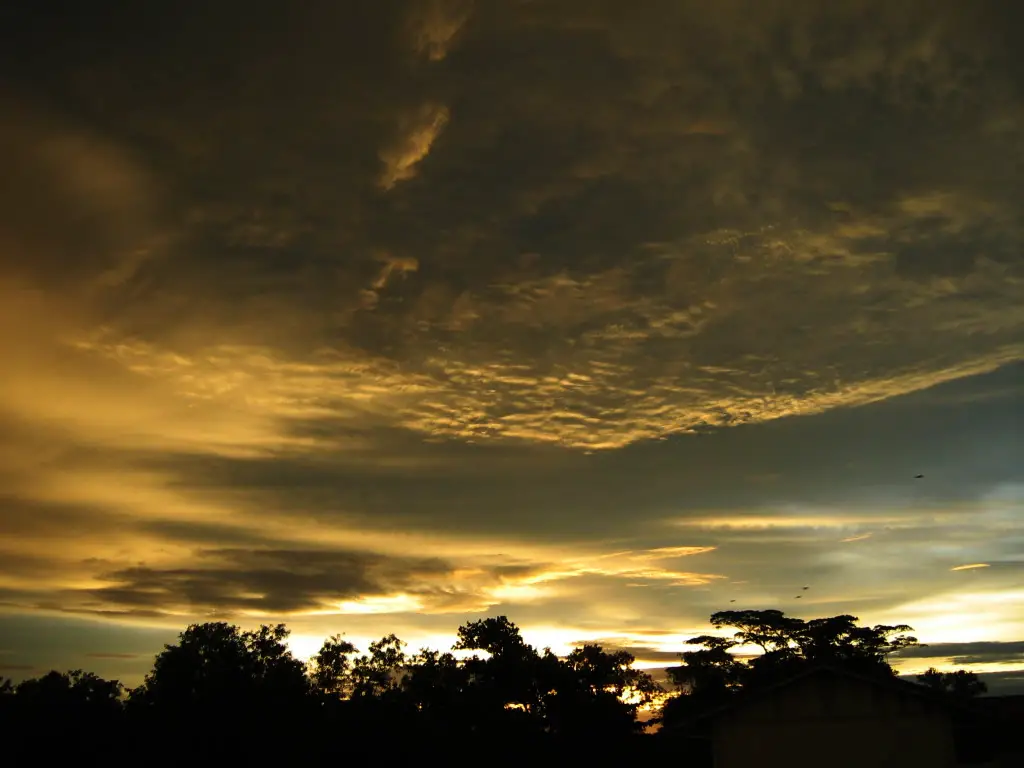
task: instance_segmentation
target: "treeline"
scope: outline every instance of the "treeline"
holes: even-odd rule
[[[69,753],[97,757],[134,750],[148,763],[284,755],[290,759],[352,759],[356,753],[390,763],[432,757],[458,763],[471,754],[491,762],[561,754],[566,759],[653,759],[665,738],[646,738],[639,711],[659,704],[665,730],[724,703],[742,691],[775,682],[814,662],[841,665],[865,674],[894,675],[888,656],[917,642],[906,625],[859,627],[856,617],[842,616],[804,621],[773,611],[726,611],[711,615],[712,626],[733,629],[733,637],[700,636],[687,641],[700,649],[681,653],[681,665],[668,669],[670,685],[663,687],[634,666],[632,654],[585,644],[563,658],[525,643],[518,628],[503,615],[461,625],[453,652],[422,650],[410,654],[404,642],[390,634],[361,652],[339,635],[329,638],[306,665],[287,649],[288,630],[283,624],[247,631],[223,622],[191,625],[158,655],[141,685],[132,690],[84,671],[54,672],[16,684],[0,682],[0,723],[8,733],[6,743],[26,747],[36,760]],[[940,689],[966,690],[963,677],[931,673],[924,682]],[[733,653],[738,645],[760,647],[760,654],[742,659]],[[51,734],[42,741],[28,734]]]
[[[452,762],[454,754],[503,746],[499,758],[565,749],[623,749],[641,729],[636,712],[661,692],[649,675],[634,669],[632,655],[585,644],[563,659],[525,643],[518,628],[503,616],[471,622],[459,628],[455,648],[466,654],[425,650],[412,654],[394,634],[370,644],[363,654],[340,636],[329,637],[308,665],[295,658],[286,646],[289,631],[283,624],[246,631],[222,622],[191,625],[158,655],[140,687],[130,690],[86,672],[53,673],[2,688],[0,722],[8,732],[7,745],[21,736],[37,761],[52,753],[97,756],[137,749],[148,763],[198,759],[285,756],[289,759],[352,759],[357,752],[390,763],[436,756]],[[58,740],[42,741],[27,734],[59,734]]]
[[[779,610],[732,610],[713,613],[709,622],[717,629],[733,629],[731,637],[705,635],[689,639],[687,644],[701,647],[681,654],[682,665],[667,670],[677,690],[686,692],[666,700],[661,719],[667,725],[679,724],[725,704],[741,692],[777,684],[811,666],[823,664],[848,670],[862,676],[892,678],[898,674],[890,664],[890,658],[901,651],[919,645],[909,625],[859,626],[857,616],[844,615],[806,620],[787,616]],[[916,681],[939,693],[954,698],[968,698],[984,692],[986,687],[974,674],[963,671],[943,673],[930,669]],[[755,647],[758,651],[745,659],[734,652],[739,646]]]

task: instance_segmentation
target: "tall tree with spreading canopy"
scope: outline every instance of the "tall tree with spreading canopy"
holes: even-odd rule
[[[475,654],[464,662],[469,680],[467,692],[480,713],[491,720],[502,720],[512,718],[533,720],[540,716],[543,706],[539,674],[542,662],[540,654],[522,638],[519,628],[504,615],[470,622],[457,628],[458,639],[453,650],[481,651],[487,654],[485,658]],[[506,718],[502,713],[512,713]]]
[[[369,643],[369,653],[358,658],[354,663],[352,670],[352,695],[356,697],[380,697],[395,693],[401,689],[407,660],[404,648],[406,644],[393,633],[378,641]]]
[[[313,689],[322,695],[340,698],[348,695],[352,688],[350,657],[359,651],[353,644],[343,639],[341,635],[333,635],[325,640],[318,652],[311,659],[310,676]]]
[[[909,625],[858,626],[857,617],[849,615],[803,620],[772,610],[725,610],[711,615],[710,622],[717,629],[735,629],[731,638],[707,635],[691,638],[686,644],[702,646],[699,650],[680,653],[682,665],[668,669],[668,674],[682,694],[666,703],[663,715],[666,723],[681,720],[723,703],[735,692],[779,682],[815,664],[828,664],[866,675],[896,676],[887,659],[894,653],[918,643]],[[744,661],[737,658],[733,651],[743,645],[757,647],[761,651]]]
[[[261,627],[254,631],[244,632],[225,621],[191,625],[180,635],[177,644],[169,645],[156,657],[153,668],[140,687],[131,694],[135,704],[182,710],[192,707],[215,707],[228,702],[239,705],[272,702],[281,706],[302,699],[308,690],[304,664],[293,657],[285,643],[290,631],[282,624]]]
[[[464,703],[466,698],[465,693],[469,684],[469,673],[465,666],[458,661],[452,653],[444,653],[428,649],[422,649],[410,659],[402,685],[403,691],[417,710],[433,720],[443,719],[454,714]]]
[[[558,730],[564,734],[582,733],[596,729],[610,737],[629,735],[642,727],[637,718],[639,708],[650,703],[661,690],[649,674],[633,668],[635,657],[626,651],[605,651],[600,645],[587,644],[572,650],[561,664],[566,672],[564,683],[557,689],[548,706],[549,711],[559,717]]]
[[[68,718],[107,718],[120,713],[124,691],[119,681],[103,679],[92,673],[78,670],[67,672],[51,671],[40,677],[23,681],[13,688],[19,709],[45,711]]]

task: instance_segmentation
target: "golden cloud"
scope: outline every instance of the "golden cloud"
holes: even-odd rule
[[[416,174],[416,167],[429,153],[434,143],[449,121],[449,112],[447,107],[441,104],[433,104],[427,103],[404,119],[399,126],[399,137],[392,145],[382,150],[379,156],[385,167],[378,183],[385,190],[391,190],[397,183],[413,178]]]
[[[468,20],[473,10],[473,0],[424,0],[415,4],[410,21],[416,51],[434,62],[443,60],[447,55],[460,30]]]

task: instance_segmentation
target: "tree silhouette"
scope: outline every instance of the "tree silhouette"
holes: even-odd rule
[[[523,640],[519,628],[504,615],[473,621],[459,627],[457,631],[458,639],[453,648],[457,650],[482,650],[494,657],[506,658],[524,658],[536,655],[536,651]]]
[[[435,650],[423,649],[410,659],[403,682],[403,690],[417,710],[432,718],[441,717],[454,712],[462,701],[469,682],[468,670],[450,653],[441,653]]]
[[[350,657],[357,652],[357,648],[339,635],[334,635],[325,640],[319,651],[311,659],[311,680],[314,690],[324,695],[332,696],[336,698],[349,695],[352,687]]]
[[[91,762],[113,749],[122,727],[124,689],[118,681],[104,679],[81,669],[68,672],[51,671],[37,678],[24,680],[16,685],[0,685],[2,704],[0,726],[10,736],[21,735],[5,742],[5,758],[12,764],[39,762],[62,761],[71,756],[78,756]],[[23,758],[11,754],[11,747],[31,750]],[[41,738],[25,738],[30,734]]]
[[[288,630],[282,623],[245,631],[224,621],[190,625],[158,654],[150,672],[126,700],[121,685],[82,671],[54,672],[15,685],[0,678],[0,721],[25,730],[60,723],[68,753],[99,756],[122,744],[139,749],[161,743],[161,754],[147,754],[147,762],[178,763],[196,753],[213,762],[247,760],[331,763],[350,758],[354,745],[380,750],[385,744],[390,758],[403,762],[450,754],[454,744],[471,751],[499,743],[516,761],[541,756],[573,763],[638,760],[639,711],[664,693],[648,674],[634,668],[635,658],[628,652],[585,643],[561,659],[549,649],[536,650],[505,615],[471,621],[458,628],[453,653],[426,649],[409,656],[404,643],[392,633],[370,644],[364,654],[339,634],[327,638],[307,667],[287,650]],[[860,626],[850,614],[802,621],[777,611],[720,611],[710,617],[713,626],[733,636],[702,635],[688,640],[680,665],[667,670],[678,695],[666,700],[662,717],[665,725],[682,722],[729,702],[738,692],[765,686],[821,662],[865,674],[891,677],[890,654],[916,644],[907,625]],[[957,700],[984,693],[985,685],[972,673],[927,671],[919,680]],[[736,652],[752,645],[760,651],[745,659]]]
[[[917,639],[908,634],[913,629],[906,625],[859,626],[857,617],[848,615],[805,620],[787,616],[779,610],[741,610],[716,612],[709,620],[714,627],[736,629],[731,639],[707,635],[691,638],[686,644],[704,646],[698,650],[680,653],[682,665],[668,669],[668,675],[682,694],[666,703],[663,714],[665,724],[681,721],[724,703],[736,692],[777,683],[813,665],[827,664],[870,676],[892,677],[896,674],[888,662],[889,655],[917,644]],[[745,662],[735,658],[734,649],[742,645],[755,645],[762,651]]]
[[[607,740],[637,731],[637,708],[649,702],[660,689],[648,674],[632,668],[634,657],[625,651],[607,652],[597,645],[585,645],[574,650],[563,661],[548,649],[541,653],[524,641],[518,628],[503,615],[469,623],[459,628],[455,650],[478,650],[488,653],[487,659],[476,655],[463,662],[467,675],[462,682],[468,699],[474,703],[474,709],[491,723],[500,722],[503,728],[520,729],[565,737],[588,732],[602,732]]]
[[[737,642],[758,645],[764,653],[753,658],[748,665],[749,673],[743,683],[768,682],[793,673],[806,664],[830,664],[856,670],[865,674],[882,674],[890,677],[893,673],[887,659],[892,653],[917,644],[916,638],[907,634],[913,629],[906,625],[863,627],[857,625],[857,617],[849,615],[813,619],[808,621],[786,616],[778,610],[763,611],[728,611],[712,614],[711,623],[717,628],[732,627],[737,630],[733,636]]]
[[[668,725],[683,721],[726,702],[730,695],[741,685],[747,668],[731,651],[740,642],[726,638],[704,635],[691,638],[686,641],[687,645],[705,646],[697,650],[680,653],[682,665],[668,668],[668,674],[678,694],[664,703],[661,720]]]
[[[766,653],[777,650],[785,650],[791,647],[795,636],[804,625],[800,619],[785,616],[780,610],[769,610],[732,610],[716,612],[710,616],[710,623],[717,629],[731,627],[737,630],[733,636],[739,643],[759,646]]]
[[[247,654],[247,665],[253,678],[254,687],[267,696],[289,698],[295,700],[307,693],[308,687],[305,664],[294,657],[285,644],[290,632],[283,623],[271,626],[264,625],[254,632],[242,632],[243,643]]]
[[[739,645],[739,641],[707,635],[703,635],[687,639],[686,645],[705,646],[699,650],[680,653],[682,666],[667,669],[670,679],[679,691],[689,693],[704,695],[717,695],[731,690],[741,684],[744,666],[731,652],[734,647]]]
[[[63,716],[94,719],[108,717],[120,711],[124,689],[117,680],[106,680],[88,672],[76,670],[64,673],[51,671],[40,677],[23,681],[13,688],[20,710],[59,713]]]
[[[181,633],[177,645],[167,645],[156,658],[153,669],[139,688],[132,692],[131,699],[134,705],[195,712],[229,705],[234,712],[241,708],[252,709],[269,703],[278,706],[303,697],[308,690],[304,664],[295,658],[284,644],[289,632],[284,625],[261,626],[258,630],[247,632],[224,622],[191,625]]]
[[[925,673],[917,676],[918,682],[938,692],[946,694],[958,700],[967,700],[986,693],[988,689],[986,683],[978,678],[975,673],[964,670],[959,670],[951,672],[942,672],[930,667]]]
[[[13,682],[9,679],[5,677],[0,677],[0,722],[9,722],[14,710],[14,698],[15,690]]]
[[[541,715],[543,710],[541,676],[541,658],[535,649],[523,640],[519,628],[503,615],[471,622],[457,628],[458,640],[453,648],[457,650],[483,651],[489,655],[485,658],[475,654],[463,662],[468,674],[467,694],[479,716],[478,727],[489,727],[494,721],[531,720]]]
[[[660,690],[649,675],[632,668],[636,657],[625,651],[606,652],[600,645],[590,644],[573,650],[566,658],[565,663],[593,695],[610,694],[619,697],[631,695],[638,705],[648,703],[655,694]]]
[[[352,695],[356,697],[379,697],[395,693],[401,689],[405,672],[406,656],[403,650],[406,644],[392,633],[378,641],[369,644],[369,655],[363,655],[356,660],[352,669]]]
[[[607,738],[626,736],[641,727],[637,720],[638,708],[650,703],[661,690],[649,674],[632,668],[636,658],[626,651],[607,652],[599,645],[589,644],[573,650],[561,664],[566,672],[554,698],[560,720],[555,728],[562,734],[584,733],[598,728]]]
[[[813,663],[826,663],[853,668],[864,673],[890,675],[894,674],[888,663],[888,658],[892,653],[917,644],[917,639],[907,633],[913,631],[909,625],[877,625],[873,627],[857,627],[857,616],[842,615],[834,617],[810,620],[798,630],[794,638],[804,659]]]

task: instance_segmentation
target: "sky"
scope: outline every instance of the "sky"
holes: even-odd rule
[[[461,622],[505,613],[533,644],[563,652],[582,640],[631,649],[644,667],[668,665],[717,609],[774,607],[803,618],[851,613],[868,623],[910,623],[927,646],[897,661],[904,671],[957,666],[1024,682],[1024,223],[1024,58],[1015,39],[1024,11],[1005,2],[581,0],[378,0],[124,4],[9,1],[0,11],[0,609],[0,676],[78,667],[137,683],[162,645],[191,622],[288,623],[295,652],[306,657],[335,632],[362,643],[393,631],[414,647],[449,647]]]

